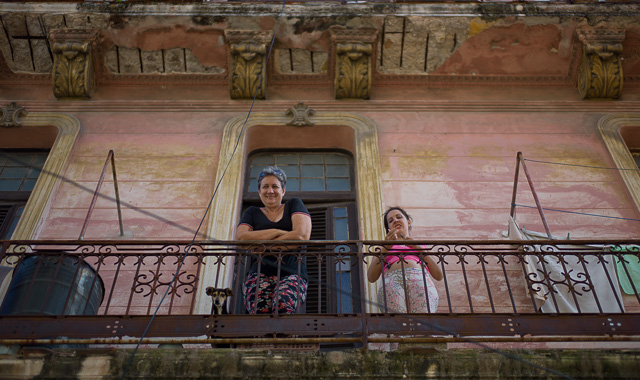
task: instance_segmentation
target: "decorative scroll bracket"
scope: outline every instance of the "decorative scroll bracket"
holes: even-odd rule
[[[334,83],[336,99],[370,99],[373,65],[373,55],[374,49],[373,45],[376,40],[377,34],[377,30],[371,29],[366,29],[350,30],[346,29],[332,28],[330,32],[334,45],[335,75]]]
[[[300,127],[307,126],[311,126],[315,124],[308,118],[315,114],[315,110],[314,110],[301,102],[296,105],[290,108],[286,112],[286,116],[292,116],[292,120],[286,125],[291,125]]]
[[[50,36],[52,42],[52,51],[54,55],[54,60],[52,74],[53,92],[57,99],[71,98],[76,99],[78,98],[85,99],[91,98],[95,83],[95,72],[92,55],[92,47],[96,37],[96,31],[83,29],[60,29],[51,31]]]
[[[18,127],[22,125],[22,123],[19,119],[19,117],[27,116],[28,112],[22,107],[18,106],[16,102],[11,102],[9,105],[0,109],[0,127],[10,128],[14,127]]]
[[[583,99],[618,99],[621,94],[623,85],[623,77],[621,61],[622,45],[626,32],[622,29],[582,29],[577,31],[578,38],[583,42],[583,51],[578,74],[578,91]]]
[[[254,95],[258,99],[265,99],[266,77],[266,59],[267,43],[273,38],[272,32],[252,31],[238,31],[230,30],[225,32],[225,38],[229,44],[230,58],[229,66],[231,71],[230,80],[230,97],[233,99],[253,99]]]

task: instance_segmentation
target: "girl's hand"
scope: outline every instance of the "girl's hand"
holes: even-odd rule
[[[392,228],[394,229],[390,229],[390,230],[385,237],[385,240],[403,240],[405,239],[404,235],[401,234],[397,228]]]

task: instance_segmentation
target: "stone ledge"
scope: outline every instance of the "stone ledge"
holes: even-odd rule
[[[401,347],[398,351],[389,352],[354,350],[328,352],[256,351],[224,349],[139,349],[125,378],[178,379],[182,378],[197,379],[247,378],[256,379],[326,379],[349,378],[376,379],[401,378],[413,379],[422,378],[484,378],[501,379],[524,378],[545,378],[563,375],[583,379],[595,378],[604,379],[635,378],[640,370],[640,350],[505,350],[497,352],[485,350],[444,350],[441,346],[417,347]],[[0,355],[0,378],[23,379],[35,377],[42,379],[119,379],[130,358],[132,350],[116,350],[111,352],[84,350],[73,351],[60,349],[25,355]]]

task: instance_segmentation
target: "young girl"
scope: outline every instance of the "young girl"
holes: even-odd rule
[[[382,262],[374,256],[368,270],[368,278],[370,282],[376,282],[383,272],[384,284],[380,285],[378,293],[378,302],[382,311],[405,313],[433,313],[437,310],[439,299],[438,292],[433,283],[432,278],[439,281],[443,278],[442,271],[431,256],[422,256],[422,264],[419,253],[423,252],[425,247],[412,244],[410,235],[412,219],[401,207],[391,207],[384,213],[384,224],[387,233],[384,240],[394,241],[394,245],[382,246],[383,253],[387,253]],[[405,285],[407,291],[405,297]]]

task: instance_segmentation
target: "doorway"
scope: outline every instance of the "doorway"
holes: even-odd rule
[[[286,193],[284,200],[295,198],[302,199],[310,213],[312,221],[311,240],[358,240],[357,210],[353,158],[349,152],[340,150],[279,150],[253,152],[248,159],[243,191],[243,211],[250,206],[262,206],[257,191],[257,177],[263,168],[269,166],[277,166],[287,174]],[[356,313],[361,312],[358,263],[347,255],[338,255],[333,257],[323,256],[319,259],[311,257],[307,259],[309,281],[304,311],[309,314],[330,313]]]

